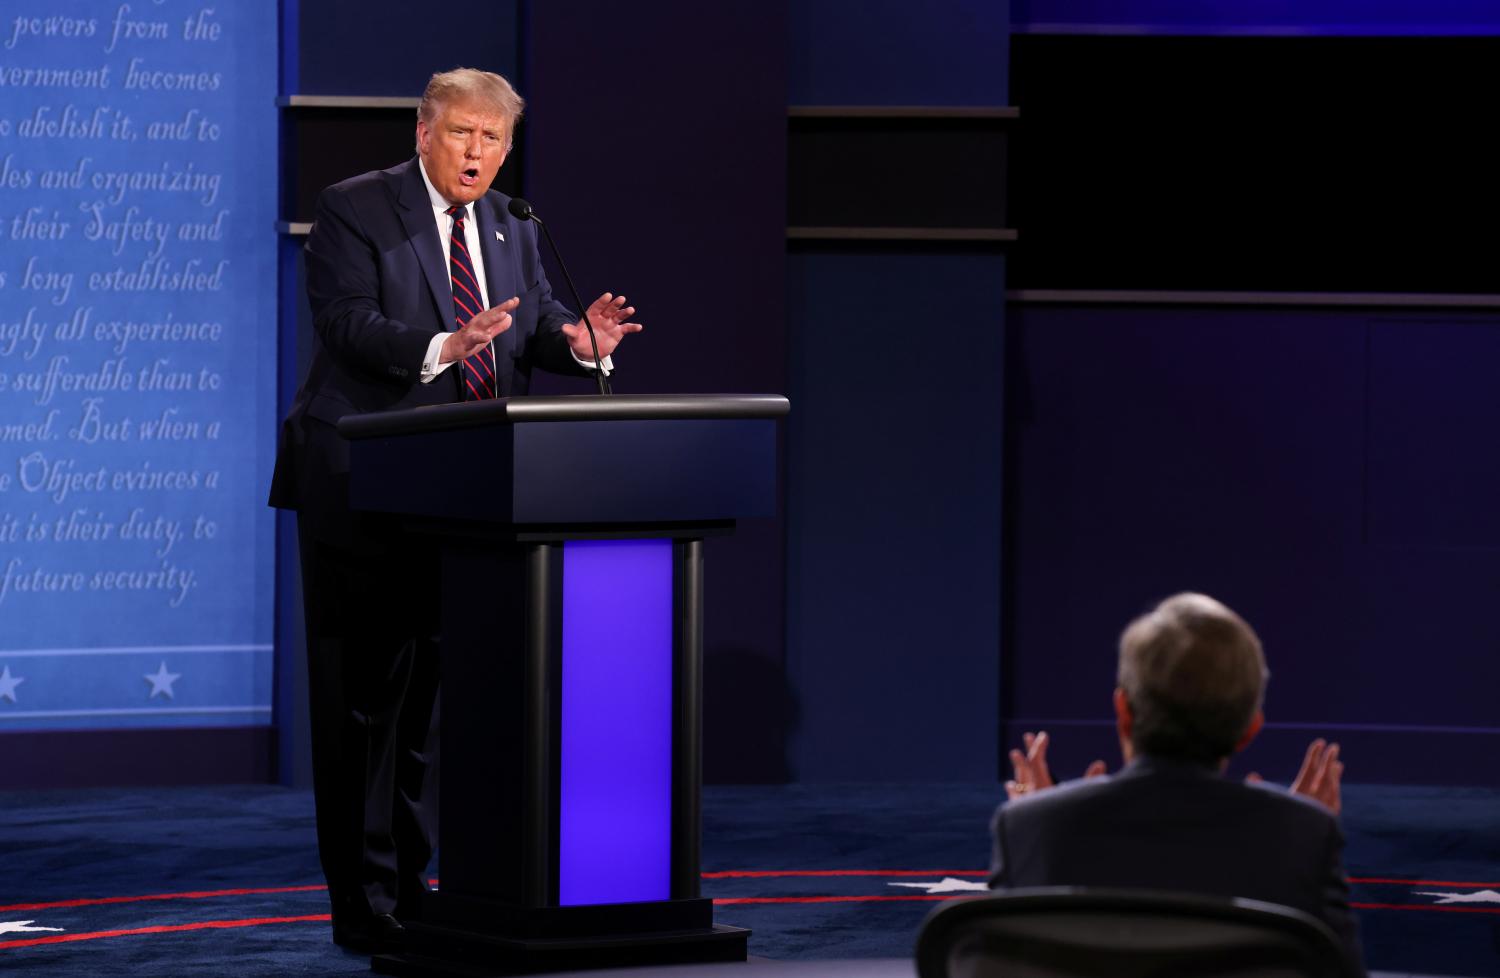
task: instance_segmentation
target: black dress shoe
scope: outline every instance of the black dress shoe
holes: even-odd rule
[[[333,942],[351,952],[367,956],[399,950],[403,944],[405,928],[394,915],[383,913],[353,921],[341,919],[333,923]]]

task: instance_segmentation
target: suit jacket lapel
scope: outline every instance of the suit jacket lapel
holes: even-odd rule
[[[475,205],[478,229],[481,241],[482,258],[485,270],[487,298],[491,307],[523,293],[518,286],[511,249],[511,235],[504,220],[499,214],[496,199],[487,193]],[[501,334],[494,340],[494,349],[500,381],[499,396],[508,396],[511,389],[517,329],[512,328]],[[504,240],[496,237],[497,232],[504,236]]]
[[[437,223],[434,218],[431,200],[428,195],[416,159],[408,165],[402,181],[398,198],[401,219],[438,311],[439,329],[453,330],[455,321],[451,282],[444,261]]]

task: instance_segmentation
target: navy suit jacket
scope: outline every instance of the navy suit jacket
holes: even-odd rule
[[[1210,768],[1153,757],[1141,757],[1113,776],[1073,781],[1000,806],[992,820],[993,860],[990,881],[992,887],[1078,886],[1157,889],[1262,900],[1302,910],[1324,921],[1339,936],[1356,966],[1362,969],[1357,930],[1350,910],[1347,881],[1342,862],[1343,836],[1336,817],[1323,806],[1278,788],[1226,779]]]
[[[306,380],[295,397],[282,428],[270,504],[300,511],[318,534],[337,542],[348,535],[347,497],[348,447],[335,428],[343,415],[461,401],[460,370],[450,368],[427,385],[420,382],[421,366],[432,337],[455,323],[452,292],[439,231],[416,158],[390,169],[363,174],[327,188],[320,196],[305,250],[307,285],[317,341]],[[510,216],[507,196],[490,190],[473,205],[482,248],[489,304],[520,296],[511,327],[494,340],[499,397],[526,394],[532,368],[585,376],[587,372],[572,356],[560,327],[579,318],[554,298],[539,259],[535,225]]]

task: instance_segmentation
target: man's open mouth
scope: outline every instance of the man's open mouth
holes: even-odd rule
[[[461,183],[466,186],[470,186],[477,182],[479,172],[477,167],[472,167],[461,171]]]

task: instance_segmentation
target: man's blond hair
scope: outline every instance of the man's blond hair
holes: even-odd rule
[[[525,104],[524,100],[504,77],[498,74],[471,68],[457,68],[432,75],[422,97],[416,113],[420,122],[431,125],[445,106],[462,103],[475,106],[499,115],[504,119],[507,145],[511,143],[516,123],[522,118]]]

